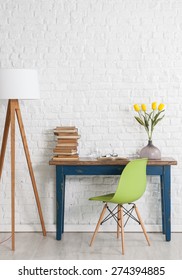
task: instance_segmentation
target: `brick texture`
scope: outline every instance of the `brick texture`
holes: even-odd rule
[[[153,138],[154,144],[160,148],[163,156],[171,156],[178,160],[178,166],[172,168],[172,229],[182,230],[182,213],[181,209],[182,185],[181,181],[182,163],[182,144],[181,140],[182,122],[182,96],[181,92],[182,58],[181,46],[182,40],[182,2],[175,0],[68,0],[15,0],[0,0],[0,68],[7,68],[11,67],[20,68],[38,68],[41,93],[41,99],[37,101],[24,101],[20,103],[32,161],[41,201],[45,220],[48,230],[55,229],[55,168],[48,165],[55,142],[53,127],[61,125],[74,125],[78,127],[81,138],[79,142],[79,154],[85,156],[96,152],[107,153],[113,150],[123,156],[134,155],[147,143],[147,136],[144,130],[134,120],[133,104],[143,102],[149,105],[153,101],[163,102],[167,105],[165,117],[155,130]],[[88,202],[88,197],[98,194],[115,190],[118,178],[108,177],[78,177],[74,179],[70,177],[67,182],[66,189],[66,212],[65,223],[70,229],[93,228],[97,220],[101,205],[96,203]],[[19,133],[17,128],[16,135],[16,223],[22,231],[28,225],[32,230],[40,229],[37,211]],[[139,201],[138,205],[145,224],[153,229],[161,223],[159,178],[148,178],[147,190],[144,197]],[[8,229],[11,221],[10,210],[10,147],[8,142],[7,151],[0,188],[0,223],[3,230]],[[7,101],[0,101],[0,140],[2,138]],[[111,223],[110,229],[114,229]]]

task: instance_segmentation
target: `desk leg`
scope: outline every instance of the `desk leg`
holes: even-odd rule
[[[61,184],[62,192],[62,224],[61,229],[62,227],[62,233],[64,233],[64,219],[65,205],[65,175],[62,174]]]
[[[165,203],[164,196],[164,179],[162,175],[160,176],[161,190],[161,204],[162,220],[162,233],[165,234],[166,232],[165,218],[164,213],[164,208],[165,210],[164,203]]]
[[[164,196],[163,194],[164,200],[164,213],[165,225],[165,229],[166,241],[170,241],[171,239],[171,170],[170,166],[164,166],[163,169],[163,177],[162,179],[164,183],[164,190],[163,188]]]
[[[61,166],[56,166],[56,238],[57,240],[61,240],[62,234],[64,231],[64,207],[65,189],[65,177],[63,174],[63,167]]]

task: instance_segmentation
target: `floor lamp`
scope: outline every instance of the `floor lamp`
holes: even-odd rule
[[[9,99],[8,104],[5,123],[0,156],[0,178],[1,178],[4,160],[7,142],[9,130],[10,128],[11,162],[11,222],[12,244],[12,250],[15,250],[15,117],[17,117],[20,132],[25,154],[31,180],[36,201],[41,224],[42,228],[43,235],[46,236],[46,231],[42,211],[38,193],[35,179],[31,161],[25,132],[18,100],[23,99],[40,99],[37,71],[30,69],[0,69],[0,99]]]

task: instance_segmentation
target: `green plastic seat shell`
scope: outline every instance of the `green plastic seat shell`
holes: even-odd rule
[[[133,202],[137,200],[142,196],[145,191],[146,187],[146,173],[147,159],[136,159],[129,162],[124,169],[120,177],[117,188],[115,193],[111,193],[99,196],[89,198],[89,200],[108,202],[118,204],[122,204],[129,203]]]

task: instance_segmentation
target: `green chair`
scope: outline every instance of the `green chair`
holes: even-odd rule
[[[101,201],[105,203],[99,219],[97,224],[92,238],[90,244],[91,247],[94,241],[100,225],[101,225],[109,219],[113,217],[117,223],[117,237],[118,239],[121,230],[122,252],[124,256],[124,227],[128,221],[129,218],[131,218],[140,224],[142,228],[144,234],[149,246],[150,246],[150,242],[146,232],[138,210],[136,206],[133,202],[137,200],[144,194],[146,187],[146,171],[147,159],[136,159],[129,162],[124,169],[120,177],[118,185],[115,193],[112,193],[100,196],[94,197],[89,198],[89,200],[97,201]],[[111,211],[109,207],[108,208],[108,203],[116,204],[115,208]],[[127,210],[123,205],[126,204],[132,204],[130,210]],[[110,212],[103,220],[106,209]],[[131,213],[135,210],[137,218]],[[124,216],[128,217],[124,225]]]

